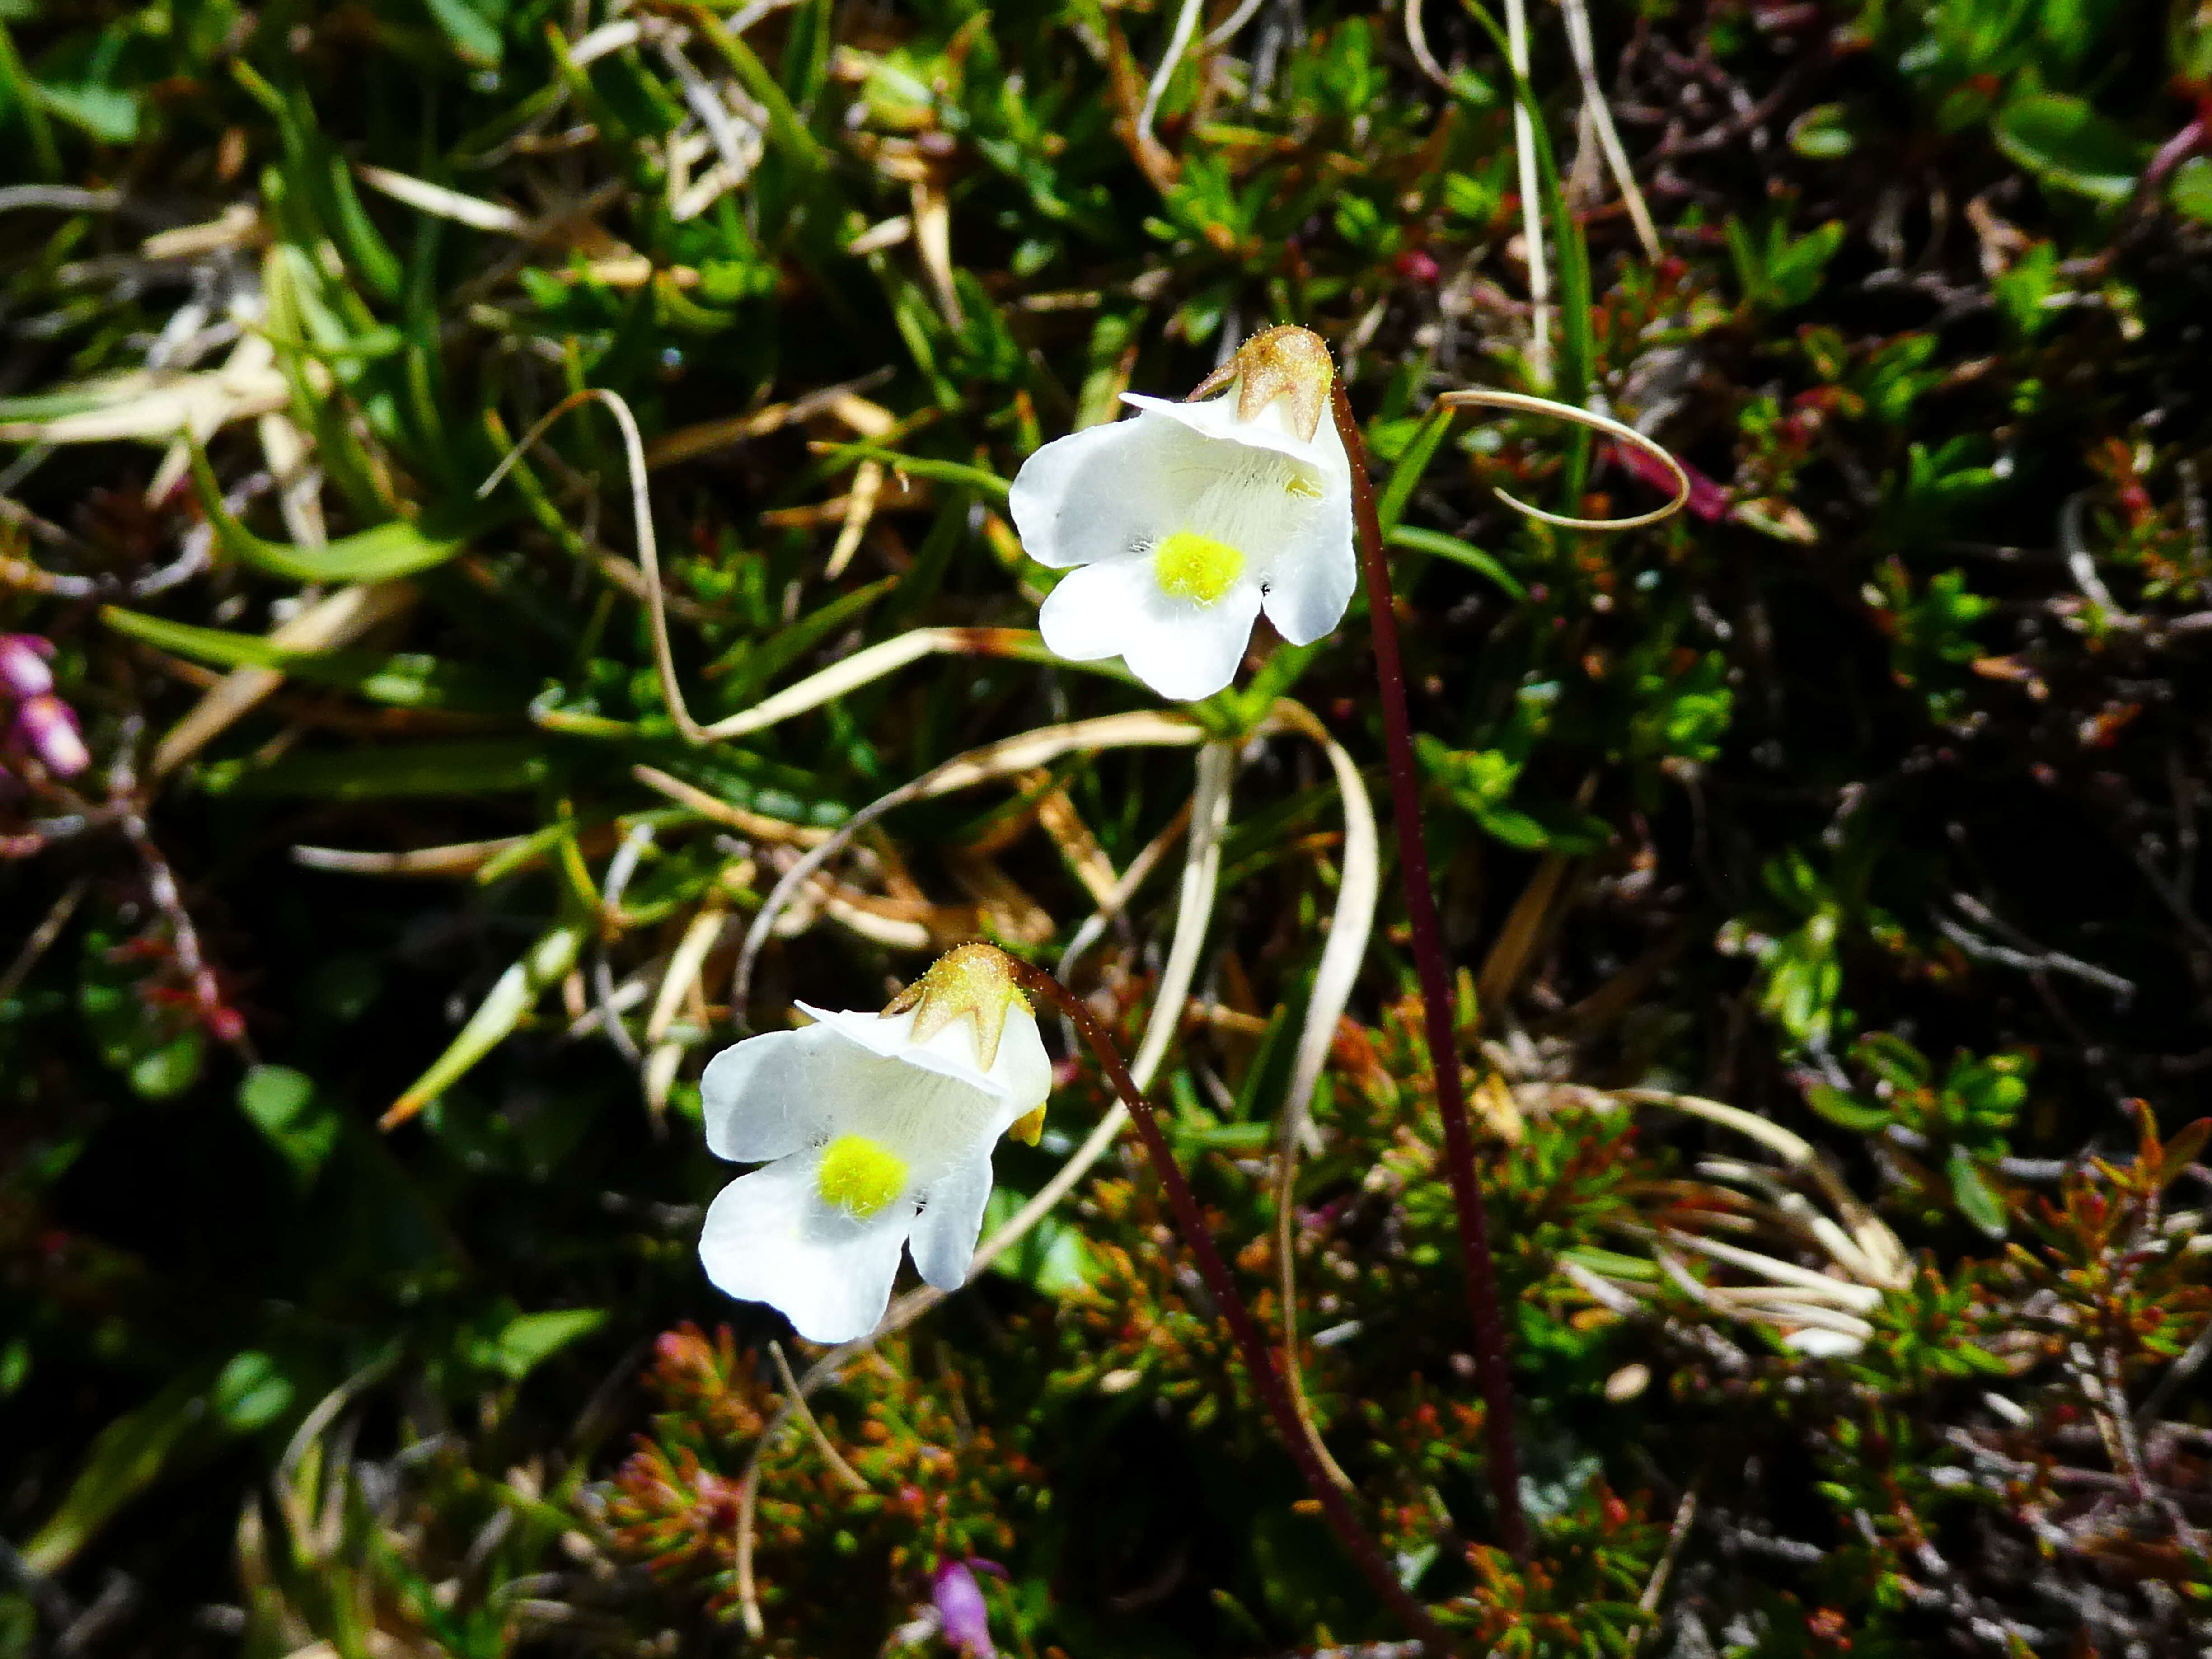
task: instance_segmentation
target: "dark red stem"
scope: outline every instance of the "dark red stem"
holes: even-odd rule
[[[1350,459],[1356,527],[1370,611],[1371,639],[1381,692],[1389,775],[1414,962],[1423,996],[1426,1035],[1443,1133],[1445,1166],[1455,1202],[1479,1372],[1485,1401],[1489,1473],[1502,1541],[1517,1562],[1528,1560],[1528,1537],[1520,1504],[1510,1381],[1492,1256],[1461,1078],[1451,976],[1445,959],[1420,821],[1420,795],[1389,573],[1364,441],[1340,378],[1332,387],[1333,414]]]
[[[1273,1354],[1238,1292],[1148,1101],[1139,1091],[1112,1042],[1085,1005],[1044,969],[1009,958],[1019,983],[1049,1000],[1066,1015],[1101,1065],[1117,1095],[1129,1110],[1150,1161],[1165,1191],[1176,1223],[1240,1351],[1246,1370],[1329,1527],[1375,1589],[1430,1652],[1440,1659],[1452,1651],[1448,1638],[1425,1607],[1403,1586],[1340,1489],[1328,1476],[1300,1419]]]

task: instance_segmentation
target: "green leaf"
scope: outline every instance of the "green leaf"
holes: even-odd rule
[[[586,930],[581,923],[557,925],[543,935],[526,955],[502,975],[472,1017],[444,1052],[398,1099],[385,1116],[386,1126],[405,1120],[443,1092],[513,1031],[545,989],[560,981],[574,964]]]
[[[726,28],[712,13],[703,9],[692,13],[692,19],[708,42],[721,55],[744,88],[767,111],[770,139],[780,156],[809,173],[823,172],[829,166],[829,156],[799,116],[789,96],[743,39]]]
[[[1437,450],[1448,435],[1455,411],[1449,406],[1435,407],[1419,425],[1411,441],[1396,459],[1388,483],[1377,502],[1377,520],[1387,541],[1392,537],[1414,491]]]
[[[1915,1090],[1927,1086],[1933,1074],[1927,1058],[1911,1043],[1889,1031],[1869,1032],[1853,1044],[1850,1057],[1897,1089]]]
[[[2200,1118],[2183,1128],[2164,1146],[2156,1171],[2156,1182],[2161,1188],[2184,1173],[2203,1153],[2209,1139],[2212,1139],[2212,1119]]]
[[[196,1027],[180,1034],[138,1057],[131,1066],[128,1075],[132,1088],[145,1099],[156,1100],[172,1098],[189,1088],[198,1079],[204,1053],[204,1038]]]
[[[209,1400],[220,1422],[237,1433],[252,1432],[276,1420],[289,1409],[296,1394],[292,1382],[280,1372],[270,1354],[251,1350],[236,1354],[218,1376]]]
[[[203,785],[210,793],[249,795],[311,795],[343,801],[439,795],[466,796],[519,792],[534,788],[553,773],[546,742],[542,738],[395,744],[349,750],[289,754],[266,763],[244,758],[209,764],[202,776]]]
[[[56,178],[61,173],[61,161],[42,100],[3,21],[0,23],[0,117],[9,113],[11,107],[20,110],[30,137],[33,166],[24,170],[27,175]],[[28,14],[11,9],[6,15],[20,20]]]
[[[181,623],[108,605],[102,610],[102,619],[117,631],[174,654],[228,668],[247,666],[270,669],[307,682],[356,691],[368,700],[396,707],[438,708],[471,713],[521,713],[530,701],[523,688],[473,666],[450,663],[421,653],[289,651],[263,636]]]
[[[1526,603],[1528,595],[1525,587],[1495,556],[1458,538],[1431,530],[1399,525],[1389,530],[1386,538],[1389,545],[1448,559],[1485,575],[1517,603]]]
[[[1046,1296],[1063,1298],[1087,1289],[1097,1270],[1080,1230],[1048,1215],[1027,1233],[1015,1248],[999,1255],[991,1263],[993,1270]],[[1025,1200],[1025,1194],[1001,1186],[994,1188],[987,1207],[984,1232],[990,1234],[1010,1220]]]
[[[395,520],[331,542],[319,550],[270,542],[252,532],[224,507],[221,489],[202,447],[193,443],[191,461],[198,492],[222,550],[242,564],[299,582],[375,581],[408,574],[446,562],[464,550],[465,538],[433,538],[406,520]]]
[[[508,1321],[490,1343],[479,1345],[475,1358],[487,1369],[496,1370],[517,1382],[559,1349],[598,1330],[609,1316],[604,1310],[578,1309],[524,1314]]]
[[[362,203],[346,161],[324,134],[319,118],[303,90],[295,87],[288,97],[241,58],[231,62],[233,77],[276,122],[284,151],[279,175],[288,194],[308,207],[361,280],[382,298],[397,300],[402,289],[402,269]]]
[[[1656,1282],[1662,1272],[1653,1261],[1594,1246],[1573,1246],[1560,1252],[1561,1257],[1591,1271],[1612,1278],[1640,1282]]]
[[[21,1549],[21,1559],[33,1572],[51,1577],[64,1570],[102,1526],[157,1478],[166,1462],[204,1414],[204,1375],[179,1377],[145,1404],[114,1421],[97,1437],[58,1508]]]
[[[2177,168],[2168,181],[2166,192],[2169,204],[2178,211],[2201,222],[2212,223],[2212,159],[2199,155],[2188,160]]]
[[[70,85],[40,83],[34,86],[33,95],[45,110],[76,126],[100,143],[128,145],[138,137],[139,106],[137,94],[127,89],[87,82]]]
[[[1829,1085],[1814,1085],[1807,1092],[1808,1103],[1821,1118],[1854,1133],[1875,1133],[1887,1127],[1892,1121],[1892,1114],[1881,1104],[1864,1102]]]
[[[1856,146],[1856,138],[1848,122],[1845,106],[1832,102],[1806,110],[1793,121],[1786,134],[1790,146],[1799,156],[1815,161],[1838,160],[1850,155]]]
[[[496,67],[501,60],[503,44],[500,26],[507,11],[506,0],[424,0],[428,10],[453,44],[459,57],[482,67]]]
[[[1747,300],[1755,307],[1765,310],[1786,310],[1808,302],[1819,290],[1826,266],[1842,246],[1845,227],[1839,222],[1829,222],[1801,237],[1790,238],[1779,221],[1769,225],[1763,242],[1755,241],[1741,222],[1731,217],[1723,224],[1724,237]]]
[[[1996,141],[2008,158],[2046,184],[2111,204],[2124,201],[2134,191],[2143,161],[2145,150],[2081,98],[2058,94],[2040,94],[2016,99],[1999,114],[1995,127]]]
[[[1002,500],[1009,495],[1012,483],[985,468],[948,460],[908,455],[863,442],[841,447],[827,459],[832,469],[850,463],[871,459],[910,476],[981,489]]]
[[[1954,1151],[1948,1162],[1946,1170],[1958,1210],[1967,1220],[1992,1239],[2003,1239],[2008,1230],[2008,1217],[2004,1206],[1972,1158],[1963,1151]]]
[[[2023,338],[2032,339],[2055,319],[2056,313],[2045,306],[2058,287],[2056,246],[2047,241],[2038,243],[1991,283],[1994,294],[2006,316]]]
[[[335,1110],[316,1100],[314,1084],[306,1074],[282,1066],[264,1065],[250,1069],[239,1087],[238,1106],[293,1167],[302,1185],[311,1182],[335,1148],[342,1127]]]
[[[730,679],[720,690],[722,702],[733,711],[753,702],[765,682],[860,615],[898,585],[899,577],[889,577],[836,598],[766,637],[743,639],[715,665],[731,669]]]

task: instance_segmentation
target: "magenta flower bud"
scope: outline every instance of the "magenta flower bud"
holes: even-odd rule
[[[932,1580],[932,1598],[945,1638],[965,1659],[998,1659],[988,1630],[986,1601],[967,1561],[951,1559],[939,1568]]]
[[[69,706],[49,692],[27,697],[18,708],[15,732],[20,744],[39,757],[49,771],[61,777],[73,776],[89,765],[91,757],[82,738],[77,716]]]
[[[46,660],[54,655],[55,648],[49,641],[30,634],[0,635],[0,688],[20,701],[46,694],[52,690],[53,678]]]
[[[1434,257],[1419,249],[1409,249],[1399,253],[1395,262],[1396,270],[1401,276],[1410,282],[1424,285],[1434,284],[1441,275],[1441,267]]]
[[[1686,463],[1680,463],[1690,488],[1686,507],[1693,516],[1710,523],[1727,516],[1731,507],[1727,492],[1711,478]],[[1643,483],[1671,495],[1677,487],[1672,476],[1657,459],[1632,446],[1617,442],[1610,447],[1611,456]]]

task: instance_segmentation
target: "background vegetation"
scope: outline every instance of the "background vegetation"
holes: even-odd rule
[[[1020,556],[1000,481],[1127,387],[1178,393],[1258,325],[1305,322],[1334,346],[1384,478],[1465,1041],[1514,1332],[1534,1562],[1491,1548],[1476,1402],[1408,971],[1387,899],[1279,1218],[1275,1123],[1346,853],[1333,774],[1310,738],[1261,718],[1294,696],[1367,767],[1381,754],[1362,619],[1196,714],[1241,754],[1195,994],[1161,1079],[1182,1151],[1264,1318],[1295,1339],[1316,1421],[1403,1574],[1474,1654],[2184,1654],[2212,1644],[2203,1079],[2212,1069],[2212,919],[2197,889],[2212,599],[2212,19],[2190,0],[1815,0],[1596,6],[1595,76],[1654,224],[1651,250],[1603,161],[1565,11],[1538,8],[1529,81],[1559,166],[1539,354],[1506,63],[1480,15],[1285,0],[1161,5],[399,0],[386,5],[14,0],[0,9],[0,623],[55,647],[13,647],[0,986],[0,1653],[356,1655],[942,1651],[945,1569],[969,1562],[998,1646],[1029,1656],[1405,1650],[1300,1496],[1136,1161],[1119,1150],[991,1273],[815,1395],[817,1424],[760,1434],[788,1395],[772,1313],[717,1302],[693,1255],[701,1207],[729,1173],[702,1152],[690,1077],[736,1027],[781,1023],[791,997],[871,1006],[948,942],[981,933],[1048,963],[1193,794],[1188,744],[1062,755],[890,813],[823,872],[764,951],[745,1010],[726,1006],[739,932],[803,845],[953,754],[1053,724],[1154,706],[1140,689],[978,634],[791,719],[700,749],[678,739],[657,688],[615,427],[584,411],[480,500],[508,444],[570,389],[611,388],[639,413],[685,686],[708,720],[915,628],[1027,629],[1048,574]],[[1532,528],[1488,490],[1618,513],[1650,500],[1626,459],[1531,421],[1427,421],[1450,386],[1541,386],[1633,419],[1700,471],[1691,515],[1613,539]],[[1181,854],[1168,851],[1076,971],[1133,1037],[1175,928]],[[1109,1101],[1073,1064],[1039,1149],[1001,1148],[1000,1219],[1066,1159]]]

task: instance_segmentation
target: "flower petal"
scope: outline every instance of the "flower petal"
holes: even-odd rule
[[[910,1036],[916,1016],[913,1012],[886,1017],[860,1012],[817,1009],[801,1001],[798,1006],[822,1023],[808,1029],[832,1033],[883,1060],[894,1060],[973,1088],[987,1098],[974,1110],[960,1111],[953,1101],[939,1097],[939,1107],[953,1106],[958,1117],[938,1127],[988,1147],[1015,1121],[1045,1103],[1051,1091],[1052,1068],[1035,1014],[1018,1004],[1008,1010],[994,1065],[988,1074],[976,1066],[972,1020],[957,1018],[919,1045]],[[885,1074],[816,1074],[812,1085],[817,1096],[814,1121],[823,1128],[884,1130],[898,1122],[903,1090],[895,1072]],[[907,1135],[893,1133],[891,1138],[904,1146]]]
[[[998,1054],[990,1075],[1005,1087],[1008,1125],[1045,1103],[1051,1091],[1053,1070],[1035,1014],[1027,1007],[1018,1006],[1008,1011]]]
[[[791,1155],[827,1129],[823,1097],[837,1088],[850,1048],[836,1031],[816,1026],[760,1035],[740,1042],[716,1055],[705,1068],[700,1085],[708,1146],[718,1157],[741,1162],[763,1162]]]
[[[1287,410],[1282,399],[1270,404],[1249,423],[1237,418],[1237,394],[1234,387],[1220,395],[1194,403],[1172,400],[1139,393],[1122,392],[1121,400],[1145,412],[1164,416],[1204,436],[1287,455],[1318,468],[1328,479],[1349,481],[1349,459],[1333,419],[1325,415],[1311,440],[1301,439],[1285,425]]]
[[[911,1036],[917,1011],[887,1016],[860,1011],[824,1010],[800,1001],[796,1005],[840,1037],[878,1056],[897,1060],[968,1085],[995,1097],[1006,1095],[1007,1085],[994,1071],[988,1074],[978,1066],[972,1020],[953,1020],[923,1043],[916,1043]]]
[[[1028,556],[1049,568],[1063,568],[1121,557],[1173,529],[1164,524],[1169,503],[1152,483],[1162,476],[1176,446],[1176,429],[1137,417],[1078,431],[1041,447],[1023,464],[1011,488],[1009,509]]]
[[[1189,702],[1209,696],[1230,684],[1243,656],[1262,599],[1259,582],[1249,573],[1215,604],[1201,606],[1164,592],[1148,562],[1123,561],[1079,568],[1056,586],[1040,611],[1039,625],[1048,647],[1074,661],[1121,655],[1132,672],[1164,696]]]
[[[925,1281],[944,1291],[957,1289],[964,1282],[978,1238],[993,1181],[991,1157],[988,1146],[981,1152],[953,1166],[929,1186],[908,1243],[915,1265]]]
[[[1269,568],[1265,611],[1279,632],[1292,645],[1306,645],[1328,634],[1340,623],[1358,583],[1358,563],[1354,550],[1352,497],[1348,475],[1340,485],[1332,478],[1322,502],[1301,520],[1296,532],[1279,550]]]
[[[915,1215],[912,1200],[898,1200],[866,1221],[858,1221],[823,1204],[816,1189],[817,1157],[802,1154],[777,1161],[738,1178],[721,1191],[708,1209],[699,1247],[702,1262],[714,1284],[733,1298],[766,1302],[782,1311],[802,1336],[815,1342],[838,1343],[865,1336],[875,1328],[887,1307],[903,1243]]]

